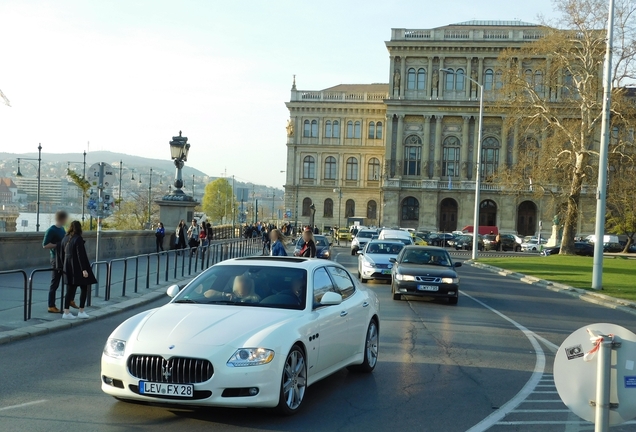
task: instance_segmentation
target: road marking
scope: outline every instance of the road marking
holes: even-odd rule
[[[26,402],[26,403],[10,406],[0,408],[0,411],[4,411],[13,409],[17,409],[30,406],[47,402],[47,400],[35,400],[37,401]]]
[[[568,413],[572,412],[568,409],[517,409],[519,410],[514,410],[511,412],[516,413],[551,413],[562,412]]]
[[[497,410],[469,429],[467,432],[482,432],[487,430],[496,424],[501,424],[500,421],[507,415],[520,405],[532,392],[543,376],[545,368],[546,360],[545,354],[543,350],[535,337],[535,334],[519,323],[500,312],[477,299],[467,294],[462,291],[462,295],[469,298],[512,324],[524,334],[530,342],[535,352],[536,360],[534,370],[530,378],[522,388],[516,395]]]

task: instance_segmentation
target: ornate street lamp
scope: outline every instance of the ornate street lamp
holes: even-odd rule
[[[174,136],[170,142],[171,157],[174,161],[176,169],[174,188],[169,194],[163,197],[164,200],[181,201],[194,201],[194,197],[185,194],[182,189],[184,185],[182,174],[182,169],[184,166],[184,162],[186,162],[190,147],[190,143],[187,143],[188,138],[182,136],[182,132],[179,130],[179,136]]]

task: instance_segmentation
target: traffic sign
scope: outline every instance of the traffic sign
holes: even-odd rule
[[[100,217],[103,218],[109,217],[114,212],[115,202],[112,190],[108,189],[103,191],[103,195],[100,202],[99,194],[97,190],[91,188],[87,203],[87,209],[92,217],[96,218]]]
[[[106,189],[111,188],[116,182],[116,177],[113,169],[111,165],[103,163],[103,176],[102,187]],[[91,166],[88,171],[88,178],[91,186],[96,187],[100,186],[99,182],[100,174],[100,163],[96,163]]]

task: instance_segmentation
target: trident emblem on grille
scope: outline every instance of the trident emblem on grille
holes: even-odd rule
[[[166,366],[162,366],[162,374],[165,380],[168,380],[171,376],[173,367],[172,366],[164,365]]]

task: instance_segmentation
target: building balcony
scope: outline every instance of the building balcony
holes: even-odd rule
[[[314,90],[297,90],[292,91],[291,102],[328,102],[335,103],[339,102],[350,103],[381,103],[390,96],[387,92],[350,92]]]

